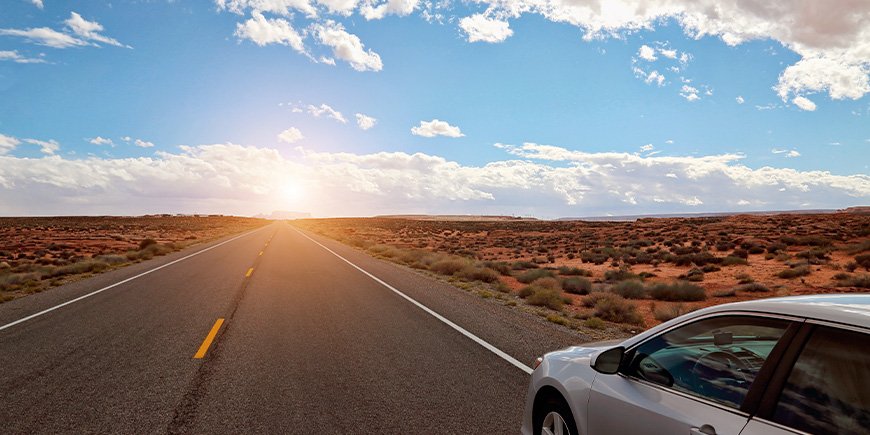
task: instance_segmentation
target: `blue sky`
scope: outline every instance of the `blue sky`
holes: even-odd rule
[[[383,17],[372,11],[379,3],[293,0],[113,1],[9,0],[0,9],[0,214],[207,212],[251,214],[278,209],[306,210],[322,216],[426,212],[524,214],[545,217],[640,213],[846,207],[870,200],[870,103],[867,83],[870,66],[860,50],[870,48],[870,9],[826,11],[835,18],[856,20],[833,37],[822,23],[832,16],[807,17],[785,7],[772,18],[751,8],[719,11],[730,19],[714,22],[687,2],[685,9],[641,12],[628,0],[622,13],[592,15],[554,0],[431,4],[412,0],[380,4]],[[696,174],[691,170],[714,156],[734,156]],[[361,129],[355,114],[375,118],[373,127]],[[783,21],[806,30],[800,35],[777,27]],[[179,189],[170,194],[156,186],[171,179]],[[244,32],[245,25],[260,20],[259,33]],[[234,166],[218,174],[213,158]],[[330,13],[327,5],[344,5],[348,14]],[[43,28],[54,31],[47,40],[32,31]],[[278,165],[256,166],[262,156]],[[496,169],[509,163],[509,175]],[[483,26],[468,25],[475,16]]]

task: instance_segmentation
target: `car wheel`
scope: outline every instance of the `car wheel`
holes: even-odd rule
[[[571,412],[567,404],[560,398],[548,399],[537,420],[535,434],[546,435],[579,435]]]

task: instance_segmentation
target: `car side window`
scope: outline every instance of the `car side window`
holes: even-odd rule
[[[739,408],[766,359],[791,322],[786,320],[748,316],[723,316],[701,320],[672,330],[650,339],[634,350],[627,371],[628,375],[683,392],[717,402],[733,408]]]
[[[815,434],[863,434],[870,430],[870,334],[827,327],[817,327],[804,347],[789,375],[776,407],[772,420],[778,423],[803,431]]]

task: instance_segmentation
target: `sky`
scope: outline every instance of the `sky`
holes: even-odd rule
[[[134,215],[152,213],[214,213],[250,215],[288,209],[322,217],[412,213],[513,215],[546,218],[585,216],[845,208],[870,202],[870,2],[859,0],[720,1],[700,0],[196,0],[80,1],[72,0],[6,0],[0,3],[0,215]]]

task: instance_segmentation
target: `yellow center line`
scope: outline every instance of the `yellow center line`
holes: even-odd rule
[[[259,254],[259,256],[262,256],[263,255],[263,251],[260,251]]]
[[[253,268],[249,268],[246,273],[245,276],[246,277],[250,277],[252,274],[254,270]]]
[[[206,337],[202,344],[196,353],[193,357],[195,359],[202,359],[205,355],[213,341],[216,335],[224,321],[224,318],[218,318]]]

